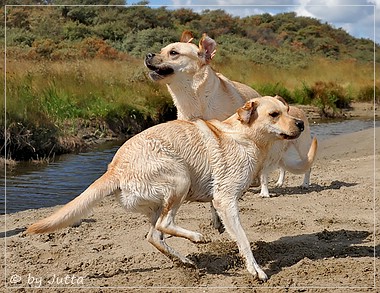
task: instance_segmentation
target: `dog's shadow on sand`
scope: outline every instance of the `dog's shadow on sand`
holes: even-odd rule
[[[358,185],[358,183],[343,182],[341,181],[335,180],[330,183],[330,185],[325,185],[311,184],[308,188],[304,188],[300,186],[284,187],[273,187],[269,189],[271,198],[272,197],[276,197],[284,195],[296,195],[309,194],[315,192],[320,192],[326,190],[338,190],[342,188],[343,187],[352,187]],[[260,192],[253,188],[248,191],[251,191],[255,193]]]
[[[380,246],[373,247],[372,233],[365,231],[355,231],[345,230],[329,231],[325,230],[317,233],[283,237],[273,242],[269,242],[259,241],[255,243],[251,243],[251,248],[256,259],[269,275],[275,275],[283,269],[294,265],[304,259],[315,260],[330,258],[365,257],[374,257],[374,249],[379,250]],[[217,244],[210,244],[208,251],[188,255],[189,258],[194,261],[199,269],[211,274],[233,274],[234,269],[240,269],[245,267],[244,263],[240,256],[237,248],[234,242],[230,241],[217,241]]]
[[[27,229],[24,227],[22,228],[17,228],[10,230],[2,232],[0,232],[0,238],[11,237],[22,233]]]
[[[28,228],[24,227],[20,227],[22,228],[16,228],[11,230],[3,231],[5,232],[0,232],[0,238],[2,238],[11,237],[16,235],[23,234],[26,230]],[[92,223],[97,221],[93,219],[82,219],[80,222],[74,225],[71,226],[73,227],[77,227],[82,223]]]

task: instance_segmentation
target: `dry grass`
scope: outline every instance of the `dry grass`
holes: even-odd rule
[[[76,118],[103,118],[110,115],[122,116],[131,111],[136,111],[145,117],[156,117],[163,104],[170,102],[170,97],[165,87],[157,85],[148,79],[142,60],[130,57],[128,60],[118,61],[95,59],[64,62],[15,60],[8,60],[7,67],[7,111],[10,118],[37,121],[48,119],[53,123],[58,124],[67,119]],[[344,61],[338,61],[323,59],[316,59],[305,68],[287,69],[260,65],[249,62],[242,62],[232,58],[227,64],[216,58],[213,67],[231,79],[240,81],[259,89],[264,85],[277,84],[291,92],[301,88],[305,85],[311,86],[317,82],[333,82],[342,87],[350,94],[350,98],[355,99],[362,89],[372,87],[374,82],[373,65],[348,60]],[[376,82],[380,84],[379,78]]]
[[[157,107],[168,99],[168,95],[157,85],[147,79],[142,63],[135,59],[124,61],[109,61],[96,59],[67,62],[57,62],[9,61],[7,65],[7,110],[12,115],[30,120],[45,116],[57,123],[72,118],[83,118],[106,117],[110,112],[121,115],[125,114],[125,109],[136,109],[144,115],[154,117],[157,113]],[[38,117],[32,117],[36,113]]]
[[[59,61],[48,61],[8,60],[7,67],[7,111],[8,119],[33,121],[38,124],[48,120],[52,123],[58,125],[68,119],[77,118],[89,119],[128,115],[132,112],[144,117],[157,117],[163,105],[170,103],[170,97],[165,87],[157,85],[148,79],[142,60],[130,57],[124,61],[94,59],[63,62]],[[319,82],[333,82],[345,89],[350,95],[349,99],[359,99],[358,95],[372,86],[374,82],[373,65],[348,60],[344,61],[337,61],[325,59],[316,59],[305,68],[287,69],[255,64],[251,62],[244,62],[232,57],[227,64],[216,58],[213,65],[215,69],[231,79],[243,82],[259,90],[272,85],[279,85],[284,90],[294,92],[306,85],[310,87]],[[380,78],[375,83],[380,84]],[[4,85],[0,84],[1,90]]]
[[[302,87],[303,83],[311,85],[319,81],[328,82],[334,82],[346,88],[350,88],[354,93],[358,93],[361,88],[367,86],[373,86],[374,82],[374,65],[369,63],[365,64],[349,60],[341,61],[330,60],[322,59],[315,59],[305,68],[297,68],[291,69],[277,68],[273,66],[255,64],[251,62],[238,62],[233,60],[228,64],[221,62],[215,64],[214,68],[228,77],[242,82],[252,86],[271,83],[279,83],[289,90],[293,91],[298,88]],[[375,81],[380,85],[380,77]],[[379,76],[380,71],[377,67],[377,76]]]

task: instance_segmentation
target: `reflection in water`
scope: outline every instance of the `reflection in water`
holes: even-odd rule
[[[100,150],[74,155],[68,155],[62,156],[49,165],[39,166],[28,164],[20,165],[13,171],[7,171],[6,190],[6,213],[11,213],[28,209],[53,206],[64,204],[80,194],[86,188],[96,179],[106,171],[108,165],[112,159],[119,146],[109,145]],[[354,132],[373,127],[373,121],[346,120],[342,122],[322,123],[312,123],[311,126],[312,135],[316,135],[320,141],[333,136],[341,134]],[[4,215],[5,203],[4,196],[0,196],[0,212]],[[5,185],[4,175],[0,179],[1,184]]]

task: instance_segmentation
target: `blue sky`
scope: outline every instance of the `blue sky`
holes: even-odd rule
[[[297,15],[313,17],[330,24],[337,28],[342,28],[352,35],[361,38],[375,39],[380,44],[380,0],[149,0],[151,6],[166,6],[170,9],[185,7],[192,9],[198,13],[205,9],[222,9],[230,14],[243,17],[249,15],[266,13],[275,14],[285,12],[296,12]],[[133,4],[139,2],[139,0],[127,0],[127,4]],[[375,26],[379,27],[376,31]]]

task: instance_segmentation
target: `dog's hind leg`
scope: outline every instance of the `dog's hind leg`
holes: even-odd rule
[[[169,194],[164,196],[164,201],[162,205],[162,211],[155,225],[156,229],[166,234],[179,237],[185,238],[195,243],[205,243],[209,241],[200,233],[185,229],[176,225],[175,222],[175,216],[180,206],[186,198],[190,188],[190,176],[183,176],[185,175],[180,173],[176,176],[172,175],[172,177],[168,180],[167,184],[171,187],[168,191]]]
[[[200,233],[196,232],[180,227],[176,225],[174,219],[179,207],[181,203],[176,201],[169,198],[168,202],[164,206],[163,211],[157,221],[155,228],[160,231],[166,234],[179,237],[185,238],[195,243],[203,243],[210,242]]]
[[[155,225],[152,225],[149,232],[147,236],[147,240],[161,252],[164,254],[173,261],[180,260],[183,264],[191,266],[195,266],[195,264],[189,259],[179,253],[169,246],[167,244],[164,240],[164,234],[160,231],[155,228]]]
[[[309,188],[310,183],[311,167],[310,169],[306,171],[304,175],[303,182],[301,185],[302,188]],[[297,145],[296,143],[295,148],[300,158],[302,159],[306,157],[307,157],[307,155],[308,149],[307,149],[303,146]]]
[[[294,146],[301,160],[302,159],[307,158],[310,147],[312,143],[312,138],[310,132],[310,128],[306,127],[304,132],[301,134],[300,138],[296,139],[294,142]],[[303,182],[301,185],[302,188],[309,188],[310,182],[311,168],[305,172]]]
[[[262,171],[262,173],[260,177],[261,184],[261,188],[260,195],[261,197],[265,197],[269,198],[270,196],[268,188],[268,176],[267,172]]]
[[[228,202],[221,200],[217,200],[213,200],[214,205],[218,212],[224,224],[227,231],[230,235],[237,243],[239,250],[240,254],[244,257],[246,263],[247,269],[254,277],[258,277],[261,281],[266,281],[268,278],[264,271],[260,267],[257,263],[253,255],[250,245],[249,241],[240,222],[239,214],[239,210],[237,205],[237,201],[232,202]]]
[[[301,186],[303,188],[307,188],[305,189],[309,188],[310,184],[310,179],[311,169],[309,169],[304,175],[304,177],[303,182]]]
[[[283,184],[285,179],[285,172],[286,172],[284,168],[280,167],[279,170],[279,176],[278,181],[277,181],[275,186],[278,187],[282,187]]]

